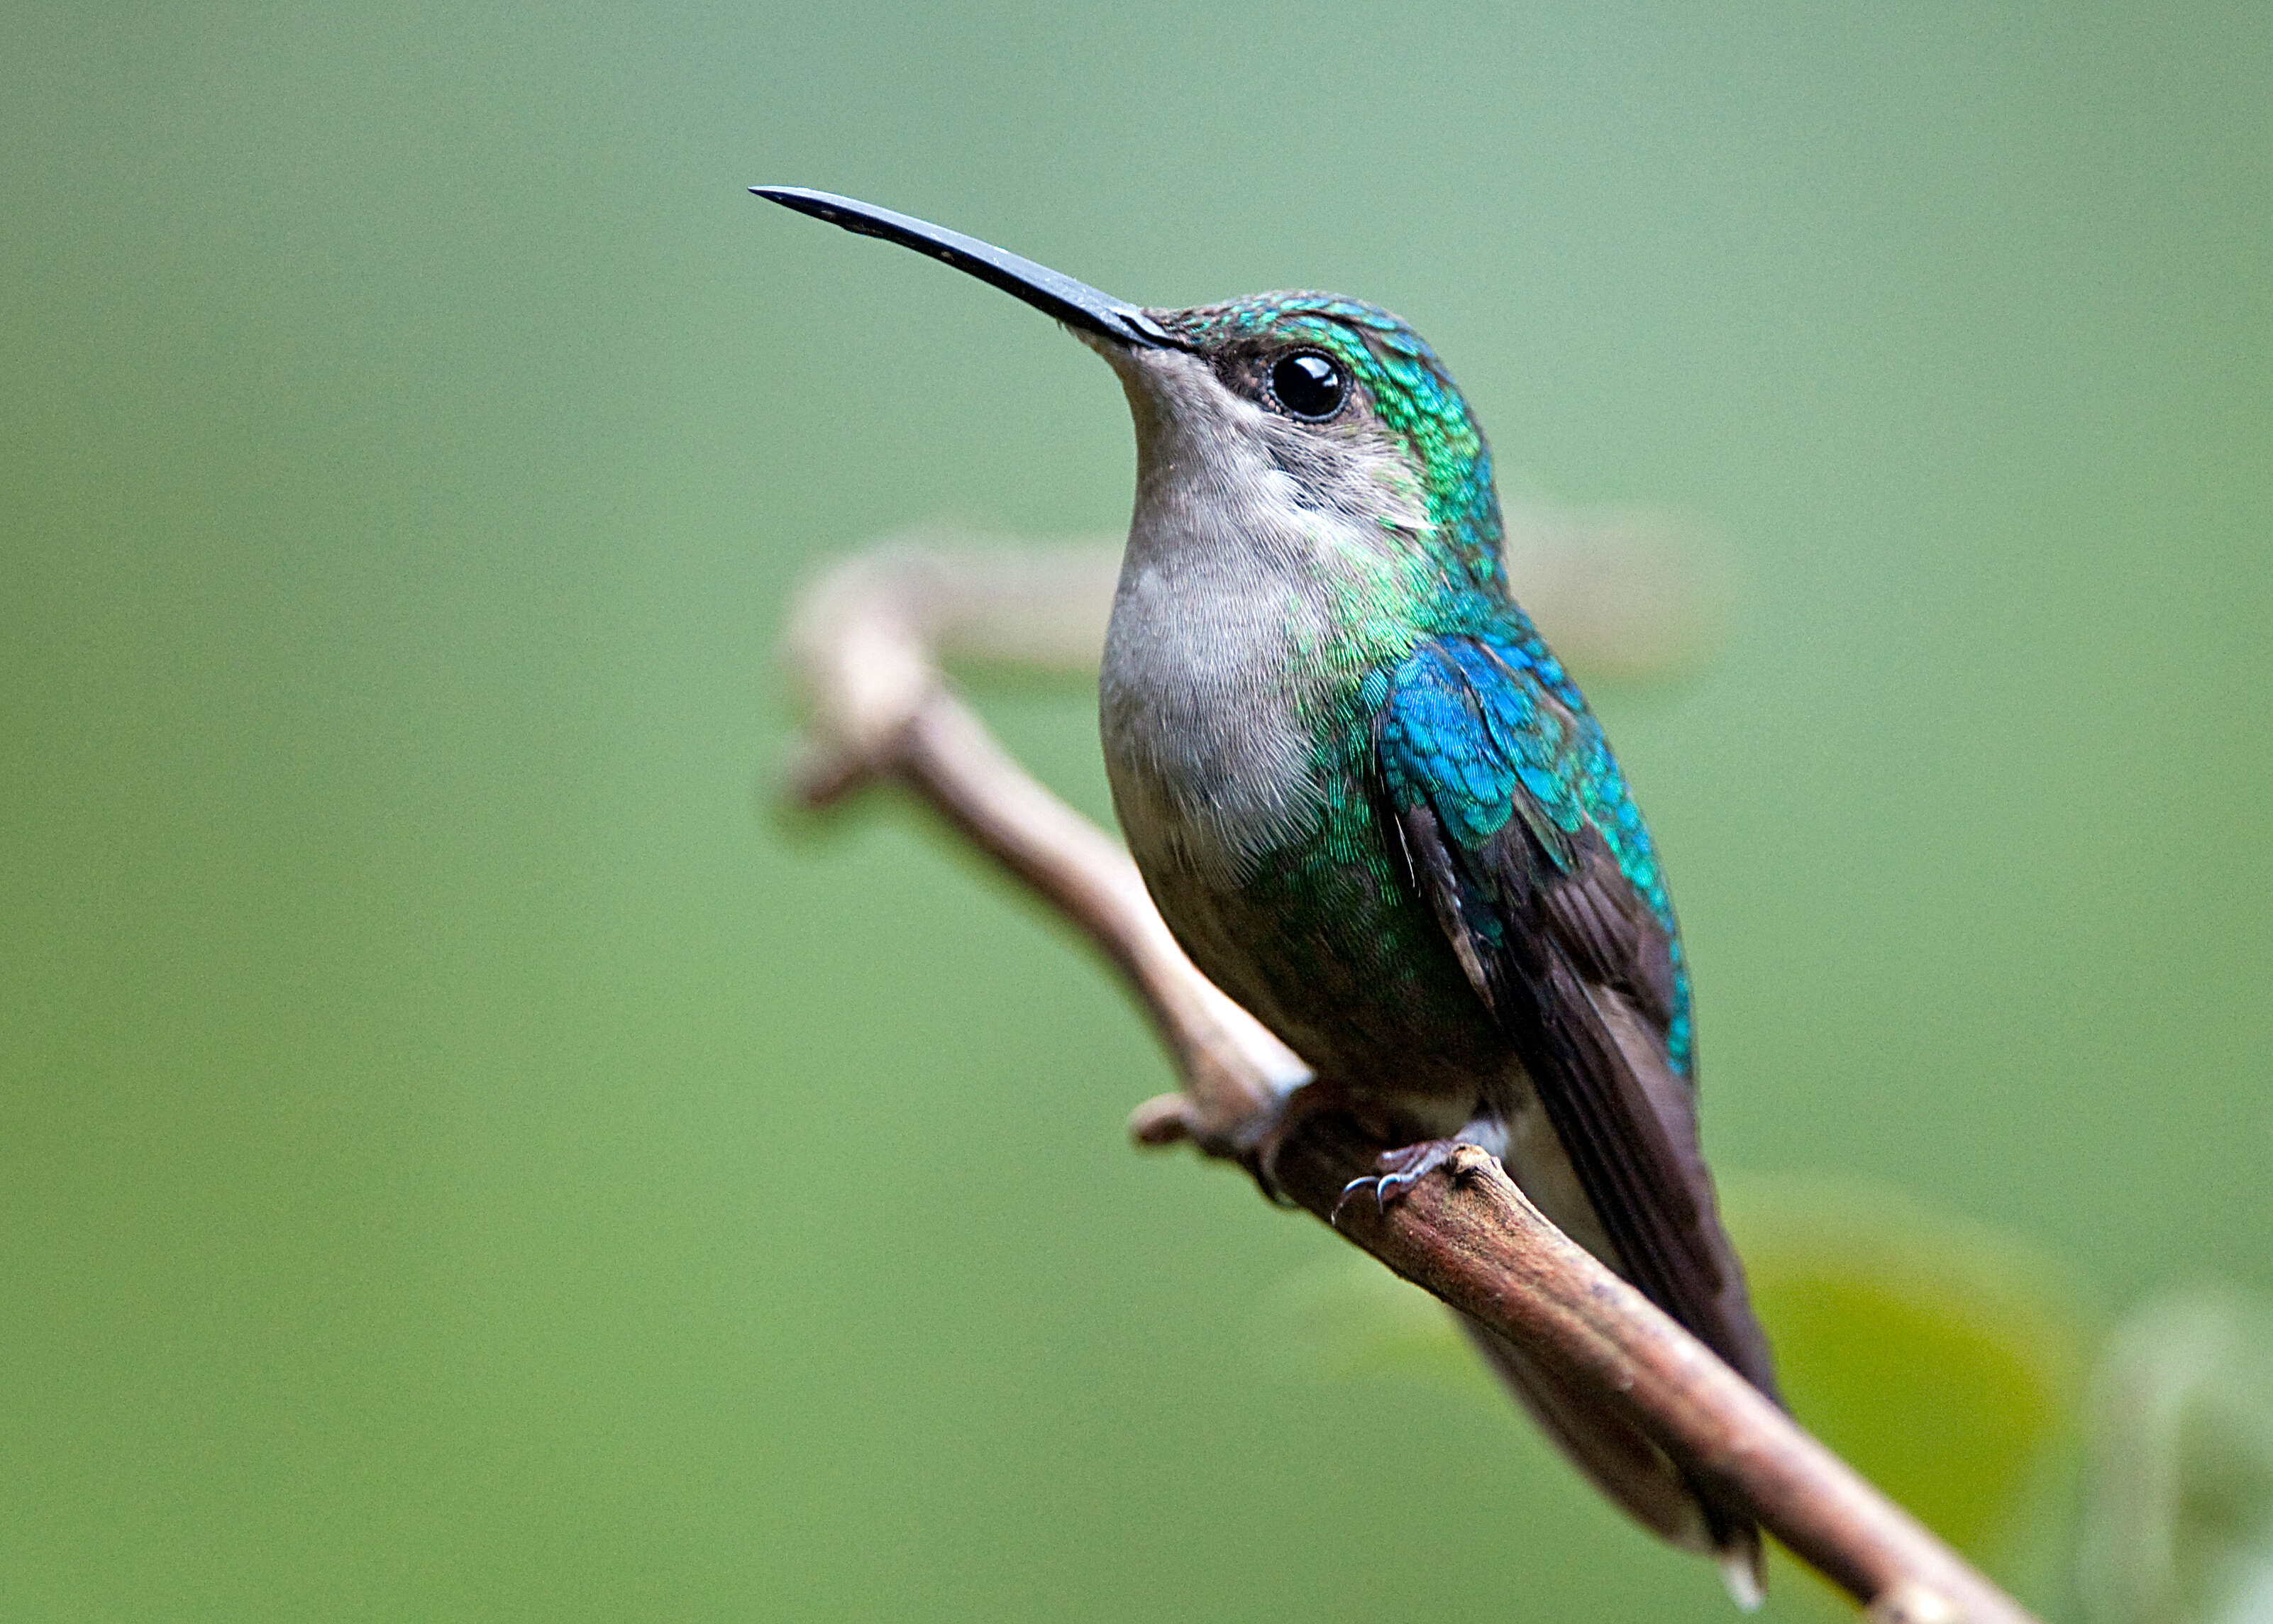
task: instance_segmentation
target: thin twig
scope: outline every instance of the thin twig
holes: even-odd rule
[[[1197,972],[1174,941],[1123,849],[1026,774],[946,687],[936,661],[942,647],[998,657],[1007,650],[1082,648],[1099,606],[1095,550],[946,552],[902,543],[850,560],[805,597],[791,630],[792,649],[813,699],[814,739],[791,793],[816,810],[872,780],[907,788],[1081,929],[1127,978],[1168,1045],[1183,1087],[1138,1107],[1130,1128],[1148,1146],[1190,1140],[1209,1155],[1242,1159],[1246,1130],[1307,1073],[1294,1054]],[[1392,1268],[1618,1407],[1684,1467],[1719,1485],[1788,1547],[1870,1608],[1881,1624],[2029,1624],[2024,1611],[1802,1429],[1709,1350],[1543,1217],[1489,1154],[1470,1147],[1384,1214],[1365,1200],[1344,1207],[1337,1231]],[[1329,1223],[1345,1185],[1373,1169],[1381,1148],[1339,1116],[1309,1116],[1278,1154],[1273,1170],[1283,1193]],[[1057,642],[1036,632],[1054,618],[1074,629]]]

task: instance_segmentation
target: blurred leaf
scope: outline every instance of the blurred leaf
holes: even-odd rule
[[[1723,1213],[1746,1267],[1755,1303],[1774,1344],[1787,1402],[1802,1425],[1977,1562],[1997,1568],[2027,1528],[2058,1445],[2072,1435],[2092,1334],[2058,1264],[2015,1237],[1932,1211],[1893,1186],[1753,1177],[1727,1181]]]
[[[2232,1292],[2196,1290],[2167,1296],[2134,1312],[2119,1326],[2095,1373],[2088,1411],[2089,1443],[2082,1585],[2089,1615],[2101,1624],[2254,1624],[2273,1620],[2273,1304]]]

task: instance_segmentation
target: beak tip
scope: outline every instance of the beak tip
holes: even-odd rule
[[[1139,308],[975,238],[855,199],[800,187],[759,185],[747,188],[753,194],[860,235],[881,237],[934,256],[952,267],[1011,294],[1057,318],[1133,347],[1177,348],[1180,341]]]

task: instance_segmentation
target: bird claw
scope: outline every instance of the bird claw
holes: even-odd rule
[[[1337,1225],[1343,1209],[1362,1189],[1371,1189],[1378,1213],[1384,1214],[1392,1201],[1416,1186],[1428,1174],[1452,1159],[1460,1142],[1447,1139],[1423,1141],[1383,1153],[1378,1160],[1383,1171],[1353,1179],[1343,1188],[1328,1219]]]

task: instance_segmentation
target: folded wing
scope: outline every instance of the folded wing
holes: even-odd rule
[[[1696,1132],[1685,989],[1676,928],[1647,837],[1596,722],[1538,645],[1450,637],[1424,644],[1397,668],[1375,720],[1375,752],[1381,793],[1412,882],[1430,904],[1478,995],[1510,1040],[1617,1257],[1605,1259],[1772,1398],[1776,1394],[1767,1345],[1751,1309],[1740,1267],[1722,1228]],[[1715,1515],[1717,1544],[1750,1536]]]

